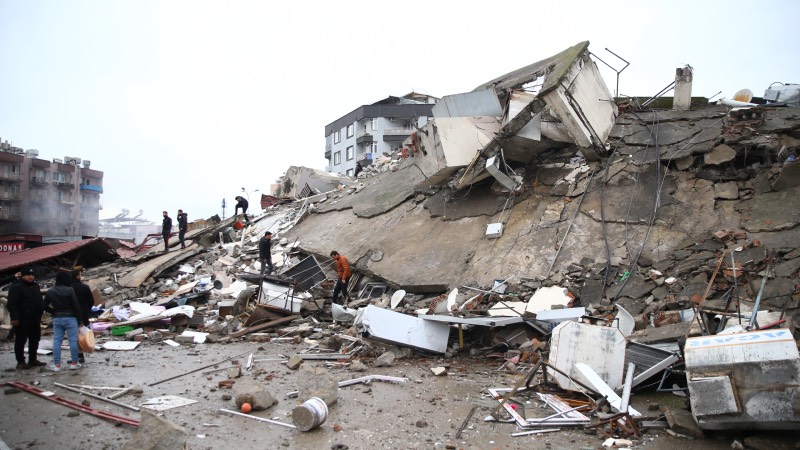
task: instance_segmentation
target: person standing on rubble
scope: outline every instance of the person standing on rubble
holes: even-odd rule
[[[241,196],[238,196],[234,198],[237,200],[237,204],[235,206],[235,215],[239,215],[238,214],[239,207],[242,209],[242,213],[247,224],[251,223],[246,213],[248,208],[249,204],[248,200],[247,200]]]
[[[331,251],[330,255],[333,260],[336,261],[337,279],[333,292],[332,304],[337,302],[340,291],[343,295],[343,301],[345,302],[349,301],[348,289],[348,285],[351,274],[350,266],[347,258],[335,251]]]
[[[164,244],[164,248],[163,252],[169,252],[169,238],[172,228],[172,219],[168,215],[168,211],[163,211],[162,232],[162,236]]]
[[[34,270],[29,267],[23,269],[20,273],[16,274],[18,279],[9,288],[7,308],[9,312],[12,326],[15,331],[15,342],[14,347],[17,364],[16,369],[21,370],[45,365],[46,364],[37,360],[37,354],[41,333],[41,320],[44,310],[44,302],[40,287],[34,280]],[[24,347],[27,340],[29,357],[27,364],[25,360]]]
[[[72,271],[72,279],[71,286],[75,292],[76,297],[81,311],[82,325],[86,327],[90,327],[90,322],[89,320],[91,309],[94,305],[94,299],[90,287],[86,284],[82,282],[82,268],[77,268]],[[84,354],[79,351],[78,358],[78,362],[83,365],[85,362]]]
[[[44,309],[53,315],[53,363],[50,369],[57,372],[61,370],[61,346],[66,332],[70,350],[69,370],[81,368],[79,361],[78,334],[79,323],[83,321],[80,307],[74,290],[71,286],[72,278],[70,272],[57,272],[55,286],[46,291]]]
[[[259,257],[261,265],[261,269],[260,274],[263,278],[265,272],[265,268],[268,268],[267,274],[270,275],[273,271],[274,266],[273,266],[271,254],[271,243],[272,233],[268,230],[262,237],[259,241]]]
[[[183,209],[179,209],[177,216],[179,232],[178,236],[181,247],[181,249],[186,249],[185,242],[185,235],[188,229],[188,215],[181,210]]]

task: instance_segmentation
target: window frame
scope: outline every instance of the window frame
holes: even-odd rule
[[[346,160],[349,161],[353,159],[354,157],[354,146],[348,146],[346,149]]]
[[[333,158],[333,165],[336,166],[341,164],[341,151],[338,151],[334,153]]]
[[[333,138],[334,144],[337,143],[341,142],[341,130],[338,130],[334,132],[334,134]]]
[[[346,137],[349,138],[353,137],[354,135],[354,131],[355,127],[354,124],[348,124],[346,128]]]

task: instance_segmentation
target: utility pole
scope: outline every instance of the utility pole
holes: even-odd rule
[[[225,216],[226,202],[224,197],[223,197],[221,205],[222,209],[222,218],[223,222],[225,220]]]

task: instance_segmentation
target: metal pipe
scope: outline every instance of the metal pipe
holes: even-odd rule
[[[296,427],[292,424],[276,421],[255,416],[234,411],[225,409],[219,409],[219,411],[234,415],[240,416],[251,419],[259,421],[273,424],[289,428],[296,429]]]
[[[135,411],[140,411],[140,408],[135,406],[129,405],[94,394],[75,388],[56,382],[54,385],[92,398],[116,405],[125,408]]]
[[[772,253],[768,259],[767,264],[760,288],[756,298],[752,313],[747,329],[751,330],[756,323],[757,315],[762,297],[770,271],[773,258],[773,254]]]
[[[521,432],[513,433],[510,435],[513,437],[523,436],[525,435],[538,434],[551,432],[560,431],[560,428],[552,428],[554,429],[550,429],[534,430]]]
[[[631,362],[628,365],[625,381],[623,389],[619,411],[622,413],[627,413],[629,404],[632,385],[635,369],[635,364]]]

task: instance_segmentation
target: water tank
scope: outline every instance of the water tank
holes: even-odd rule
[[[89,167],[90,169],[91,162],[90,160],[83,160],[83,167],[88,169]]]
[[[29,149],[25,152],[25,156],[28,158],[33,159],[38,157],[39,155],[39,151],[36,149]]]

